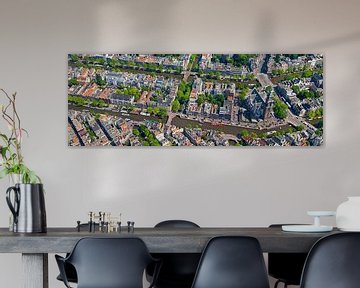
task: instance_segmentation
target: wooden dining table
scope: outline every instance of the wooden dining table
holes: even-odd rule
[[[0,228],[0,253],[22,253],[23,288],[48,288],[48,253],[66,253],[71,251],[77,241],[84,237],[137,237],[143,240],[151,253],[201,253],[209,239],[216,236],[230,235],[249,236],[257,238],[264,253],[272,252],[285,253],[299,253],[308,252],[317,240],[329,234],[338,233],[337,229],[327,233],[305,233],[283,232],[280,227],[269,228],[261,227],[193,228],[137,228],[129,232],[125,227],[119,232],[115,232],[107,233],[98,231],[94,232],[90,232],[86,229],[78,232],[76,228],[48,228],[47,233],[37,233],[25,234],[9,232],[7,228]]]

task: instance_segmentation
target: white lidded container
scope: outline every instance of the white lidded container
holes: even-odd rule
[[[338,228],[343,231],[360,231],[360,196],[351,196],[353,197],[348,197],[348,200],[340,204],[337,209],[336,214],[336,220],[337,228]]]

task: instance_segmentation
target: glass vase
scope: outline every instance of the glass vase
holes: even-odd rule
[[[16,183],[17,184],[22,183],[21,178],[21,174],[9,174],[9,187],[14,187]],[[14,222],[14,218],[12,213],[10,211],[9,214],[9,231],[13,231]]]

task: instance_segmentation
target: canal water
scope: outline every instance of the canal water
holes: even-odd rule
[[[248,128],[244,128],[236,126],[224,125],[220,126],[211,124],[206,122],[202,123],[199,122],[195,120],[181,118],[177,116],[175,117],[174,117],[171,123],[176,126],[178,127],[185,128],[198,127],[203,129],[220,131],[226,134],[229,134],[237,136],[243,131],[245,131],[257,133],[264,133],[272,131],[277,131],[291,127],[290,125],[283,125],[278,127],[274,129],[263,129],[263,130]]]
[[[203,129],[220,131],[226,134],[230,134],[236,136],[243,131],[258,133],[264,133],[272,131],[277,131],[291,127],[290,125],[286,125],[280,126],[274,129],[266,129],[260,130],[258,129],[244,128],[236,126],[224,125],[220,126],[211,124],[206,122],[201,123],[195,120],[180,118],[179,116],[175,116],[172,121],[171,124],[176,126],[180,128],[201,128]],[[89,108],[76,106],[69,104],[69,109],[80,111],[87,111],[91,110],[95,113],[105,114],[120,117],[124,119],[128,119],[139,122],[143,122],[147,120],[159,122],[166,123],[166,119],[163,120],[155,116],[150,116],[135,114],[122,113],[117,111],[109,110],[104,110],[96,108]]]

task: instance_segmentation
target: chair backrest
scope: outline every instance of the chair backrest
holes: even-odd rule
[[[158,286],[164,285],[162,286],[169,286],[181,283],[184,283],[184,286],[190,286],[193,280],[200,258],[200,253],[162,253],[160,254],[156,254],[156,258],[162,259],[162,267],[158,279]],[[171,229],[182,228],[200,228],[200,226],[193,222],[186,220],[168,220],[157,223],[154,228],[167,228]]]
[[[157,228],[200,228],[200,226],[193,222],[186,220],[168,220],[160,222],[153,227]]]
[[[256,238],[244,236],[221,236],[210,239],[202,255],[196,275],[192,287],[193,288],[268,288],[269,284],[265,264],[260,245]]]
[[[67,260],[70,263],[75,267],[78,279],[78,288],[88,288],[92,287],[111,288],[143,288],[143,274],[145,269],[153,260],[149,253],[145,244],[141,239],[135,238],[82,238],[77,243]]]
[[[300,287],[305,288],[356,288],[360,287],[360,233],[356,232],[351,232],[347,233],[341,233],[335,234],[321,238],[318,242],[316,242],[310,251],[305,264]]]

